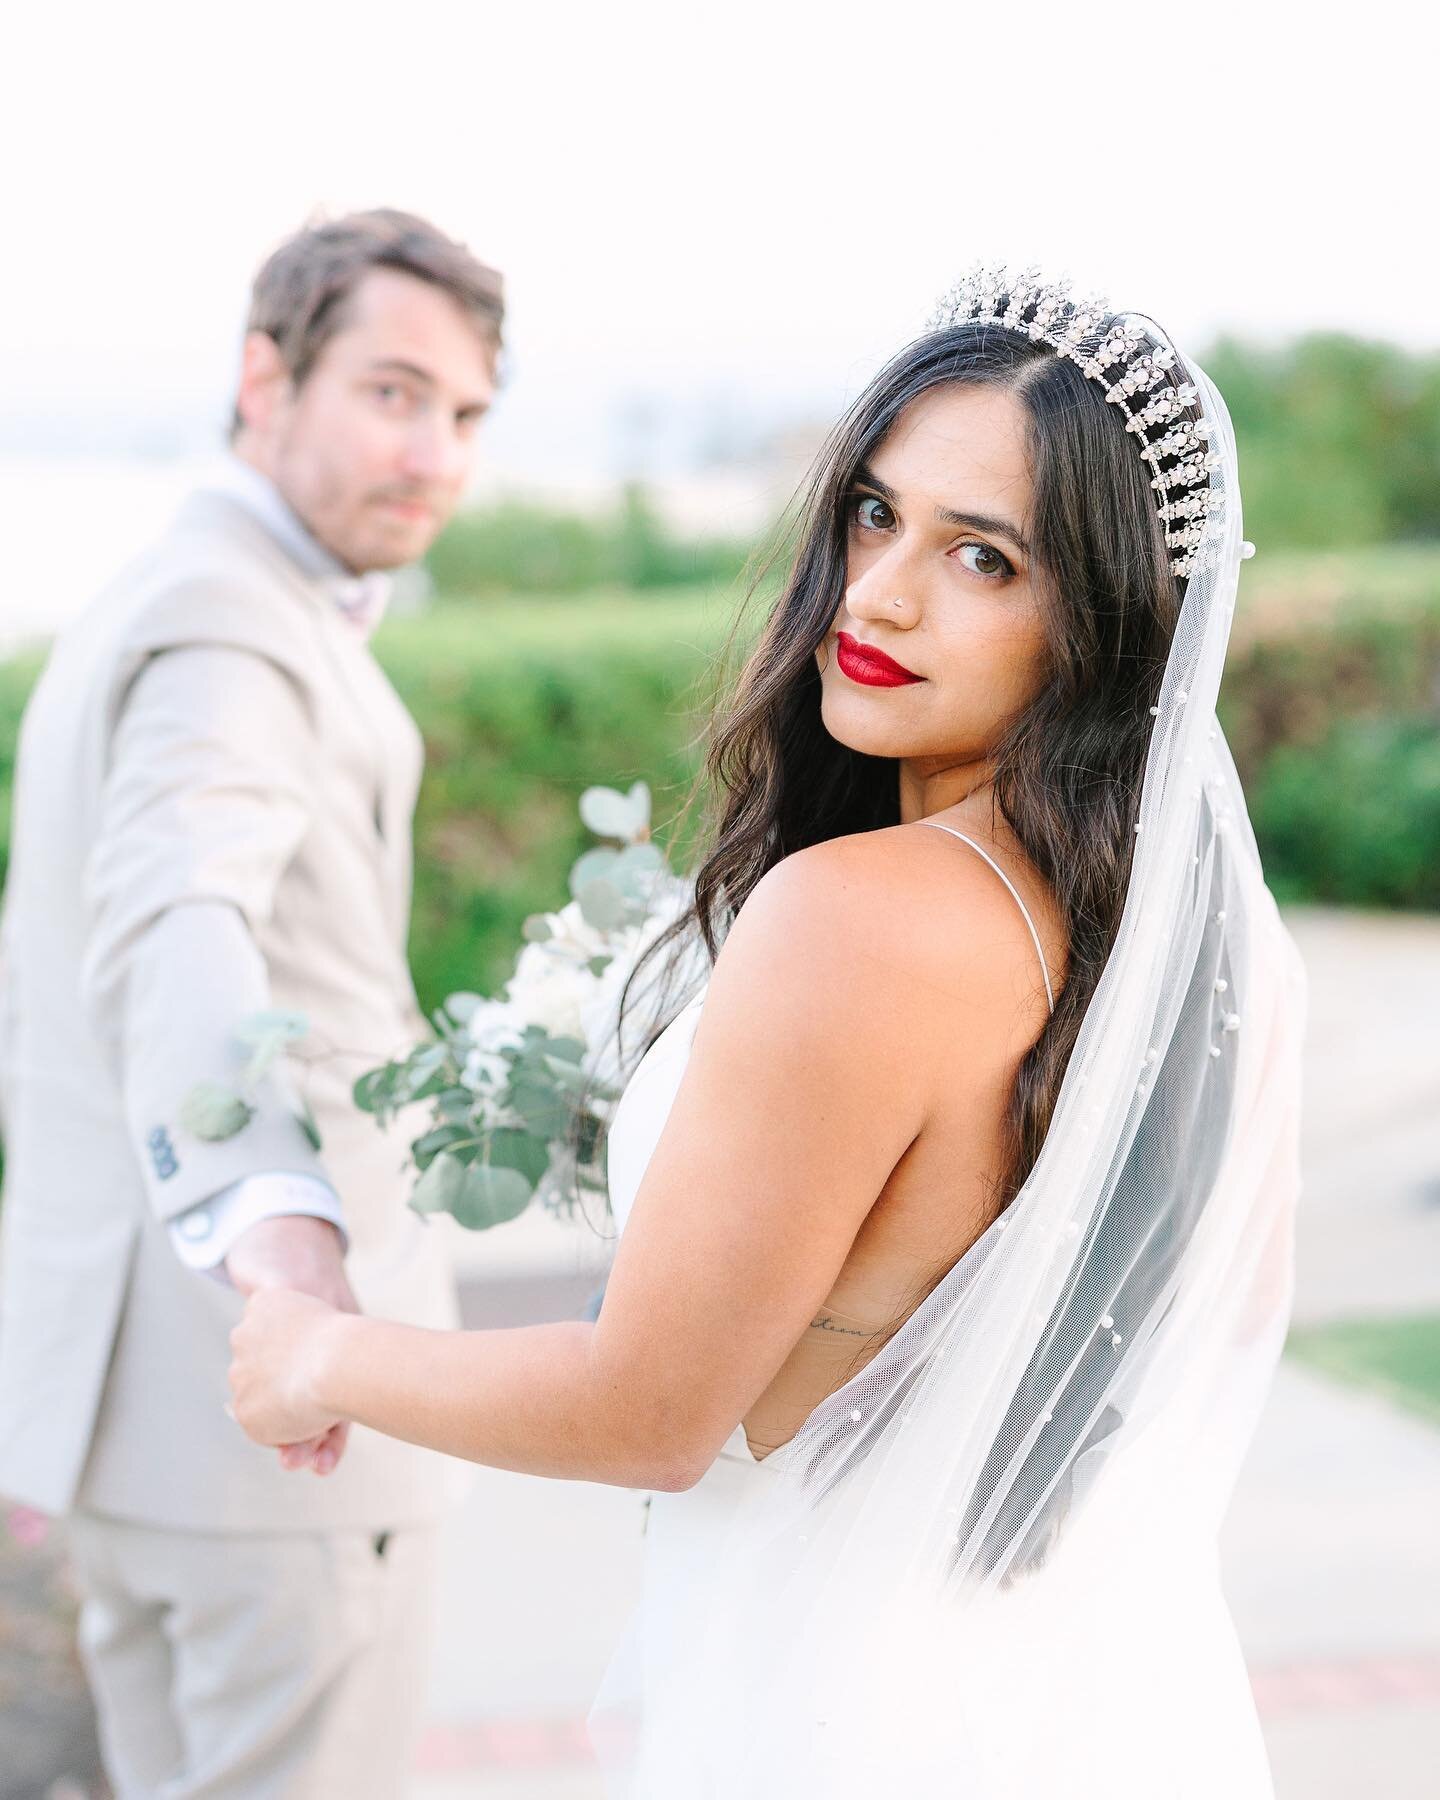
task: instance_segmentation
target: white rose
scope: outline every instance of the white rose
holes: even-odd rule
[[[554,935],[550,946],[582,963],[609,953],[607,936],[586,920],[578,902],[572,900],[559,913],[547,916]]]
[[[463,1032],[473,1046],[496,1049],[519,1041],[520,1031],[512,1009],[506,1001],[488,997],[478,1002],[465,1018]]]
[[[577,969],[567,969],[552,963],[549,967],[527,972],[523,980],[519,969],[508,990],[513,1009],[524,1023],[540,1026],[551,1036],[583,1039],[582,1005],[587,984],[593,984],[594,978]]]

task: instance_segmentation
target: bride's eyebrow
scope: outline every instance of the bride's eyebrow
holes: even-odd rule
[[[1027,558],[1031,553],[1029,543],[1018,526],[1000,516],[976,513],[967,513],[944,507],[936,507],[936,515],[938,522],[1006,539]]]
[[[1031,556],[1031,547],[1019,526],[1000,516],[962,511],[946,507],[936,507],[935,512],[937,522],[1007,539],[1023,556]],[[899,495],[865,465],[861,465],[854,475],[854,485],[865,487],[892,505],[898,504]]]

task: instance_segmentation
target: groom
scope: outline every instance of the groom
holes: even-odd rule
[[[454,1289],[438,1241],[405,1207],[405,1130],[385,1136],[349,1102],[355,1075],[413,1042],[423,1028],[406,962],[413,809],[422,764],[419,733],[367,647],[393,569],[423,554],[457,503],[494,385],[503,311],[499,277],[421,218],[376,210],[304,230],[268,259],[253,288],[228,466],[58,642],[26,713],[18,754],[0,993],[0,1084],[7,1165],[0,1251],[0,1493],[69,1517],[82,1602],[81,1641],[117,1795],[216,1800],[395,1800],[404,1793],[418,1719],[433,1529],[451,1483],[441,1458],[367,1433],[334,1434],[267,1459],[226,1413],[227,1341],[249,1291],[278,1284],[416,1324],[451,1325]],[[236,1083],[239,1022],[267,1008],[303,1012],[310,1034],[255,1090],[249,1123],[219,1141],[187,1128],[186,1098],[198,1082]]]

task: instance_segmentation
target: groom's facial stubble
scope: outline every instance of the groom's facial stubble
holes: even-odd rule
[[[297,388],[271,339],[254,332],[246,340],[239,399],[242,426],[236,451],[273,480],[301,521],[330,552],[353,571],[394,568],[422,556],[455,509],[470,474],[478,429],[494,395],[494,352],[456,302],[431,284],[397,271],[377,269],[367,275],[346,304],[346,317]]]

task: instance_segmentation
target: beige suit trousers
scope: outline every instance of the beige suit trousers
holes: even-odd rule
[[[405,1800],[422,1720],[430,1634],[435,1529],[420,1525],[381,1535],[362,1530],[237,1534],[162,1529],[82,1511],[69,1519],[71,1550],[81,1593],[80,1644],[99,1714],[102,1748],[117,1800]]]

